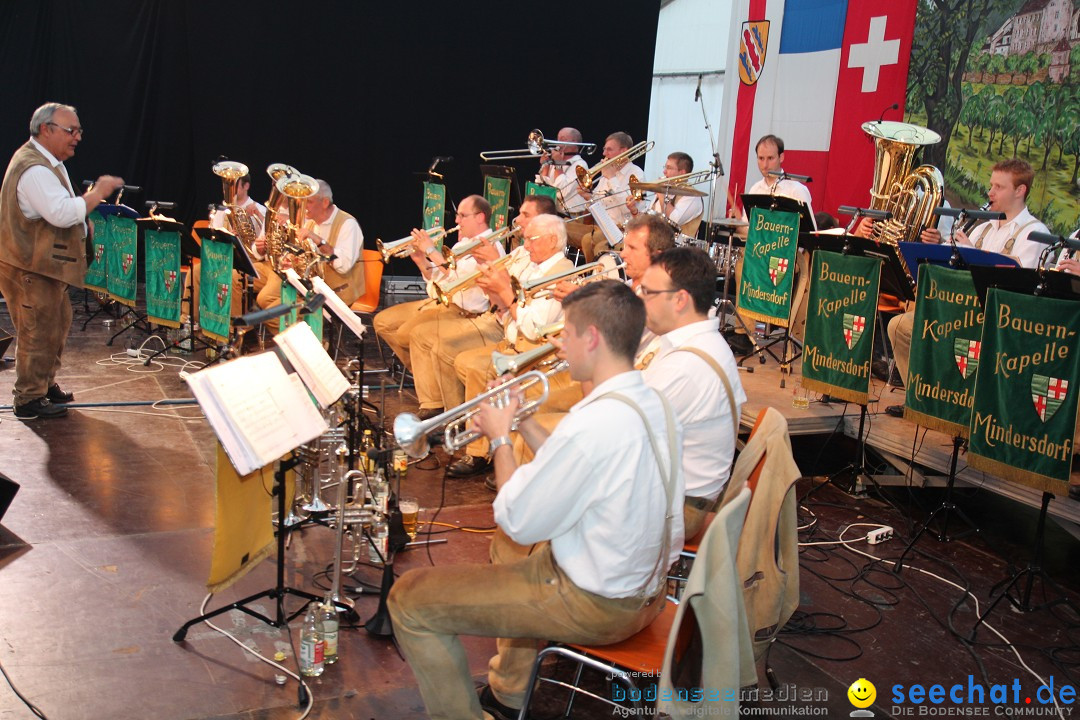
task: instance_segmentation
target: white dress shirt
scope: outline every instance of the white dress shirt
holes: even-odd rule
[[[816,221],[812,205],[812,197],[806,185],[796,181],[788,179],[781,180],[777,183],[769,184],[769,178],[762,178],[748,190],[746,194],[757,194],[768,195],[772,194],[805,202],[813,222],[813,227],[801,231],[817,230]],[[747,221],[747,214],[744,208],[742,220]],[[776,185],[776,192],[773,193],[773,185]]]
[[[711,499],[718,496],[729,479],[735,448],[733,423],[737,423],[739,418],[732,418],[729,401],[722,382],[708,362],[690,352],[673,352],[678,348],[691,347],[701,349],[718,362],[732,388],[737,414],[747,398],[740,381],[736,361],[727,343],[719,332],[719,322],[716,317],[678,328],[660,337],[660,349],[656,356],[643,372],[646,384],[665,394],[684,428],[683,469],[687,495]]]
[[[434,288],[435,283],[443,289],[474,273],[479,269],[479,263],[471,253],[458,261],[454,270],[442,267],[433,268],[427,282],[428,297],[437,298]],[[451,302],[465,312],[479,314],[486,312],[489,308],[489,300],[483,290],[474,284],[472,287],[456,293],[451,297]],[[459,250],[476,238],[461,238],[451,248],[449,252]],[[501,243],[496,243],[499,256],[505,256],[505,251]],[[493,232],[489,229],[475,237],[489,237]],[[444,246],[443,250],[444,258],[448,251]]]
[[[1027,268],[1035,268],[1042,252],[1046,246],[1027,239],[1031,232],[1048,232],[1048,228],[1034,217],[1026,207],[1010,221],[991,220],[983,222],[972,229],[968,236],[972,246],[982,239],[981,249],[990,252],[1005,253],[1005,246],[1009,239],[1016,236],[1010,255],[1017,259],[1021,266]]]
[[[246,211],[252,222],[256,240],[264,235],[264,225],[266,214],[266,208],[249,197],[245,203],[240,206]],[[216,209],[211,212],[209,219],[210,227],[216,229],[224,229],[231,232],[232,228],[228,218],[228,213],[220,209]],[[253,246],[247,249],[251,255],[260,261],[264,257],[257,253]]]
[[[360,256],[360,252],[363,246],[363,234],[356,218],[350,217],[344,221],[339,229],[333,249],[333,254],[337,257],[330,263],[334,270],[341,274],[350,272]],[[306,220],[308,227],[322,239],[329,240],[332,225],[339,212],[339,208],[335,206],[329,217],[322,223],[316,223],[310,219]]]
[[[607,211],[610,217],[619,225],[628,222],[632,216],[631,212],[626,203],[629,196],[629,182],[632,175],[640,180],[644,179],[644,171],[633,163],[627,163],[611,178],[601,176],[593,193],[593,199],[598,200]],[[639,203],[639,210],[641,207],[644,203]]]
[[[557,321],[562,317],[562,303],[552,297],[541,297],[532,299],[524,305],[518,307],[516,319],[507,309],[500,319],[504,323],[506,340],[513,346],[521,335],[531,341],[538,340],[538,330]],[[571,264],[562,252],[557,252],[549,258],[538,264],[530,262],[516,272],[511,268],[510,273],[522,283],[555,274],[556,268],[560,263]],[[520,246],[514,252],[524,250],[524,246]],[[511,260],[511,266],[516,264]]]
[[[67,181],[68,187],[64,186],[52,171],[41,165],[35,165],[26,170],[18,180],[17,189],[17,197],[20,209],[26,218],[31,220],[43,219],[55,227],[66,228],[82,223],[85,231],[87,213],[85,200],[75,194],[66,166],[34,139],[30,138],[31,144],[44,155],[53,168],[59,167],[62,174]]]
[[[669,220],[677,225],[681,226],[703,215],[704,209],[703,198],[694,196],[679,196],[674,198],[675,202],[671,215],[667,216]],[[664,216],[664,194],[657,193],[650,207],[650,210]]]
[[[1061,252],[1054,265],[1054,269],[1061,269],[1060,266],[1063,261],[1073,258],[1075,253],[1066,247]],[[1080,230],[1076,230],[1068,238],[1076,240],[1080,234]]]
[[[566,166],[556,168],[552,165],[543,166],[535,179],[536,183],[555,187],[558,192],[558,202],[560,209],[570,215],[585,211],[585,202],[579,192],[576,168],[580,166],[586,170],[590,167],[579,155],[575,155]]]
[[[645,587],[658,563],[667,501],[659,467],[642,420],[634,410],[619,400],[600,397],[609,391],[625,395],[643,410],[658,444],[665,474],[671,470],[663,408],[658,393],[645,385],[640,372],[630,371],[607,379],[573,407],[538,450],[533,461],[519,467],[501,489],[494,502],[494,519],[513,541],[527,545],[550,539],[554,560],[578,587],[608,598],[631,597]],[[681,469],[676,457],[669,557],[658,565],[664,574],[678,556],[684,541],[681,501],[684,491]],[[681,446],[681,429],[676,428],[676,448]]]

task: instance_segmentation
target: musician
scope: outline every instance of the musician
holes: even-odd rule
[[[511,274],[521,283],[572,270],[574,265],[565,255],[567,236],[564,222],[555,214],[543,214],[532,219],[524,226],[523,245],[512,253],[524,262],[512,261],[509,267],[486,272],[480,283],[490,298],[504,332],[504,338],[497,348],[502,353],[521,352],[542,343],[537,331],[562,318],[561,302],[550,297],[532,299],[523,305],[517,302],[510,281]],[[484,345],[460,351],[451,361],[465,399],[479,395],[494,376],[491,346]],[[487,472],[491,468],[486,440],[481,439],[467,446],[466,454],[447,469],[450,476],[463,477]],[[560,386],[568,385],[563,373],[550,380]]]
[[[632,218],[627,203],[630,177],[644,178],[644,171],[633,162],[625,161],[605,167],[593,192],[581,190],[581,195],[587,203],[596,197],[615,223],[622,226]],[[605,160],[611,159],[631,149],[634,144],[631,135],[621,131],[610,134],[604,144],[602,153]],[[610,242],[598,228],[581,239],[581,246],[587,261],[591,261],[599,254],[611,248]]]
[[[588,284],[566,300],[563,351],[574,380],[591,383],[595,388],[550,435],[528,418],[520,422],[520,430],[538,450],[533,463],[517,466],[508,437],[520,401],[515,396],[504,409],[481,402],[478,425],[494,446],[497,494],[493,513],[500,530],[513,542],[537,548],[521,561],[490,565],[452,565],[414,569],[402,575],[391,591],[388,603],[399,647],[412,667],[428,710],[432,718],[483,718],[485,711],[502,716],[521,704],[540,639],[597,644],[617,643],[648,625],[662,611],[665,573],[684,543],[682,517],[675,504],[684,492],[680,464],[681,430],[661,395],[647,387],[631,363],[646,319],[643,304],[626,285],[609,280]],[[488,687],[477,697],[459,634],[507,638],[514,650],[491,660]]]
[[[992,168],[988,193],[991,211],[1005,213],[1005,220],[990,220],[975,226],[969,234],[956,227],[954,235],[958,244],[1012,256],[1025,268],[1036,268],[1044,245],[1027,239],[1032,232],[1048,232],[1047,227],[1030,213],[1026,205],[1034,177],[1034,170],[1028,162],[1014,157],[997,163]],[[911,337],[914,325],[914,310],[895,316],[889,323],[887,329],[900,377],[906,384],[908,377]],[[903,405],[895,405],[885,408],[888,414],[898,417],[903,416]]]
[[[646,383],[668,398],[684,430],[683,471],[686,488],[684,518],[686,537],[695,537],[730,477],[735,448],[735,435],[742,407],[747,398],[740,381],[735,358],[719,330],[718,319],[709,315],[715,291],[715,264],[707,254],[697,248],[679,247],[662,252],[646,269],[636,291],[645,303],[647,328],[659,337],[659,350],[643,373]]]
[[[75,107],[58,103],[46,103],[35,110],[29,124],[30,138],[13,153],[0,187],[0,288],[17,334],[14,415],[21,420],[64,416],[74,394],[63,391],[55,381],[72,318],[68,286],[83,287],[86,268],[87,215],[125,183],[120,177],[102,176],[81,196],[76,196],[64,162],[72,157],[84,134]]]
[[[322,274],[327,285],[338,294],[345,303],[350,305],[363,295],[365,290],[364,264],[360,260],[363,243],[363,233],[357,221],[353,216],[334,205],[332,189],[327,181],[318,178],[319,191],[306,199],[306,223],[296,233],[297,242],[303,247],[316,250],[325,259],[321,264]],[[281,277],[273,273],[257,296],[257,303],[260,308],[269,308],[281,303]]]
[[[666,195],[657,192],[647,211],[665,216],[674,224],[684,228],[683,233],[689,236],[694,236],[704,211],[704,203],[702,197]],[[668,156],[663,169],[663,178],[667,179],[693,172],[693,158],[685,152],[674,152]],[[639,204],[632,196],[627,198],[627,206],[631,214],[635,216],[639,214]]]
[[[588,165],[579,153],[580,145],[583,141],[581,132],[571,126],[560,129],[555,143],[551,143],[553,151],[541,155],[541,165],[535,179],[536,183],[556,187],[558,194],[558,207],[561,212],[570,215],[584,211],[584,201],[579,192],[576,168],[581,167],[588,171]],[[559,145],[558,141],[577,143],[579,145]]]

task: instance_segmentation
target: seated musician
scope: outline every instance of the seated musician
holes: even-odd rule
[[[435,408],[421,412],[426,414],[461,405],[469,396],[454,367],[454,363],[459,354],[472,349],[486,348],[490,361],[490,351],[504,335],[504,327],[497,314],[486,313],[479,317],[471,317],[464,314],[443,313],[436,322],[416,325],[409,334],[409,345],[417,394],[422,408]],[[458,278],[476,273],[480,268],[504,255],[502,243],[481,246],[459,264]],[[523,225],[544,210],[554,209],[554,202],[547,196],[529,196],[522,204],[521,211],[514,221],[515,226]],[[510,272],[516,275],[529,264],[528,253],[519,246],[507,262]],[[484,299],[486,307],[491,307],[491,299],[483,287],[481,276],[474,287],[462,292],[471,295],[480,294]],[[473,267],[473,271],[465,272],[461,267]]]
[[[962,228],[956,228],[954,235],[958,244],[1011,256],[1027,269],[1036,267],[1044,246],[1027,238],[1033,232],[1048,232],[1047,227],[1030,213],[1026,205],[1034,177],[1034,171],[1030,164],[1017,158],[1000,161],[993,166],[988,193],[991,211],[1005,213],[1005,220],[990,220],[975,226],[968,235]],[[906,384],[908,377],[911,338],[914,325],[914,309],[892,318],[887,329],[900,377]],[[888,414],[898,417],[903,417],[903,405],[895,405],[885,408]],[[930,229],[923,233],[924,241],[940,240],[940,232]]]
[[[588,165],[579,154],[579,148],[583,140],[580,131],[571,127],[565,127],[560,130],[557,136],[557,141],[552,143],[552,152],[541,154],[541,165],[535,179],[536,183],[555,187],[558,194],[558,211],[567,215],[574,215],[584,211],[584,201],[579,192],[576,168],[580,166],[588,170]],[[558,141],[576,143],[579,145],[559,145]]]
[[[534,461],[520,467],[514,460],[508,435],[520,402],[515,396],[504,409],[481,402],[478,425],[494,447],[497,491],[493,516],[502,533],[519,547],[533,545],[536,551],[519,561],[496,564],[459,564],[413,569],[403,574],[391,590],[388,603],[399,648],[410,664],[431,718],[511,717],[521,705],[540,640],[609,644],[623,640],[649,624],[663,609],[666,572],[683,545],[683,523],[677,504],[683,495],[680,455],[681,431],[663,396],[647,387],[631,363],[646,319],[643,304],[628,287],[612,280],[589,283],[566,299],[563,352],[575,380],[592,383],[593,390],[550,435],[528,418],[518,426],[537,450]],[[460,634],[500,638],[500,654],[489,663],[489,687],[475,691]]]
[[[379,337],[388,344],[407,369],[414,374],[420,407],[419,418],[427,419],[442,412],[444,405],[437,379],[426,357],[421,357],[419,370],[415,368],[411,352],[411,338],[430,333],[438,335],[442,324],[458,326],[468,326],[470,331],[493,343],[501,337],[501,330],[493,318],[484,315],[489,307],[487,297],[480,288],[473,287],[454,294],[448,308],[435,301],[435,283],[444,286],[477,270],[479,261],[472,255],[463,257],[453,271],[446,268],[446,259],[428,233],[415,228],[412,233],[414,251],[409,256],[417,266],[426,282],[429,299],[405,302],[387,308],[374,315],[373,326]],[[459,250],[475,239],[492,235],[489,226],[491,207],[487,200],[478,195],[471,195],[460,201],[456,215],[459,239],[450,250]],[[504,254],[502,246],[491,248],[494,258]]]
[[[648,211],[667,217],[675,225],[679,226],[683,234],[694,237],[704,211],[704,203],[702,197],[666,195],[656,192],[656,196],[650,205]],[[685,152],[673,152],[668,156],[663,169],[663,180],[693,172],[693,159]],[[630,195],[626,202],[631,215],[639,215],[639,204]]]
[[[531,219],[524,227],[523,244],[512,253],[524,262],[511,261],[509,267],[486,271],[479,284],[488,295],[504,330],[504,339],[496,348],[503,353],[522,352],[542,343],[538,331],[562,318],[561,302],[550,297],[535,297],[520,305],[511,286],[511,275],[522,283],[572,270],[574,266],[564,255],[567,238],[564,222],[557,215],[545,214]],[[491,346],[485,345],[459,351],[450,359],[465,398],[478,396],[494,376]],[[487,441],[480,439],[468,446],[465,455],[448,468],[450,476],[463,477],[483,473],[490,469],[491,464],[487,457]],[[563,372],[550,379],[552,383],[561,387],[569,384]]]
[[[581,190],[581,195],[586,202],[597,200],[616,224],[622,226],[632,218],[626,203],[629,192],[629,182],[631,177],[644,178],[644,171],[634,163],[626,161],[606,166],[603,170],[600,178],[592,191]],[[580,246],[587,260],[591,262],[597,255],[614,247],[608,239],[597,227],[582,238]],[[609,135],[604,144],[602,152],[605,160],[614,158],[632,148],[634,144],[630,135],[624,132],[617,132]]]
[[[684,519],[687,538],[696,535],[727,483],[734,458],[736,429],[746,395],[742,387],[735,358],[719,330],[717,317],[708,317],[715,292],[715,264],[705,252],[695,248],[679,247],[662,252],[646,269],[636,291],[645,303],[647,327],[660,338],[658,352],[643,373],[646,383],[668,398],[684,430],[683,471],[686,488]]]

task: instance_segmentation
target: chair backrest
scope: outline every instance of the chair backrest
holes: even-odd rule
[[[361,254],[361,260],[364,264],[365,286],[365,293],[351,305],[351,309],[355,312],[373,313],[378,306],[380,301],[381,283],[384,266],[379,251],[364,249]]]

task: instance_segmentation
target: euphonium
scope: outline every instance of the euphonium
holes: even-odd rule
[[[300,174],[295,168],[281,163],[275,163],[267,167],[266,171],[271,180],[271,193],[266,204],[267,210],[267,215],[264,225],[264,235],[266,243],[266,255],[274,271],[281,272],[281,261],[287,239],[287,227],[277,220],[277,211],[283,200],[283,196],[277,185],[278,181],[285,177],[299,176]]]
[[[442,287],[437,283],[433,283],[433,289],[437,299],[442,305],[446,306],[450,305],[452,296],[456,294],[472,287],[482,275],[483,271],[478,269],[466,276],[458,279],[455,283]],[[500,268],[507,264],[513,259],[513,255],[507,254],[490,263],[490,268]]]
[[[611,158],[602,161],[587,170],[580,165],[576,169],[578,184],[583,191],[590,191],[594,183],[603,171],[610,166],[631,161],[649,152],[655,144],[653,141],[644,141]]]
[[[253,221],[247,212],[236,203],[239,180],[249,174],[249,169],[245,164],[231,161],[222,161],[212,165],[212,171],[222,179],[224,203],[228,211],[229,222],[233,232],[246,246],[250,247],[254,241],[257,235]]]
[[[302,278],[306,279],[318,270],[319,264],[325,258],[309,243],[299,244],[297,234],[306,220],[306,200],[318,192],[319,184],[313,177],[302,175],[284,176],[279,179],[276,185],[278,190],[285,196],[288,206],[287,244],[293,253],[292,266]]]
[[[862,130],[875,139],[874,183],[871,192],[871,208],[892,212],[891,220],[875,222],[871,237],[876,241],[895,246],[899,242],[917,242],[922,231],[934,223],[933,209],[941,205],[944,185],[941,172],[935,166],[925,165],[912,169],[915,154],[921,146],[938,143],[941,137],[935,132],[919,126],[896,122],[867,122],[862,125]],[[908,277],[914,279],[901,253],[897,253]]]

